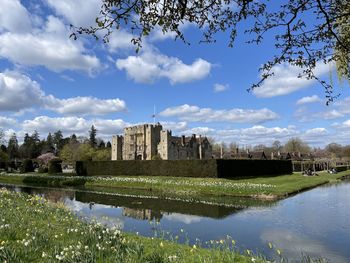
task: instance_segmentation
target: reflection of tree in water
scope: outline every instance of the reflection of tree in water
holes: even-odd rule
[[[146,220],[151,221],[155,219],[156,221],[160,221],[160,220],[163,216],[161,212],[160,211],[156,211],[149,209],[135,209],[133,208],[123,207],[123,216],[131,217],[137,219],[142,220]]]
[[[8,189],[12,189],[21,192],[32,195],[39,195],[46,198],[48,200],[55,203],[59,202],[63,202],[64,204],[65,199],[70,198],[68,199],[73,200],[75,196],[75,192],[73,191],[66,191],[59,189],[42,188],[24,187],[11,186],[7,186]]]

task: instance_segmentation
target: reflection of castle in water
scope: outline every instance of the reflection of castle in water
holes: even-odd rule
[[[142,220],[146,220],[150,221],[155,219],[156,221],[160,221],[160,220],[163,216],[162,212],[155,210],[156,211],[149,209],[137,209],[125,207],[123,207],[123,213],[122,211],[123,216],[131,217],[137,219]]]
[[[237,207],[229,207],[221,205],[192,202],[187,202],[178,200],[174,200],[142,197],[134,197],[122,195],[105,194],[90,192],[76,192],[75,196],[76,200],[85,203],[94,203],[114,206],[123,208],[123,215],[126,216],[142,220],[154,220],[152,219],[160,220],[163,216],[175,213],[187,215],[201,216],[220,219],[220,218],[224,218],[247,207],[247,204],[241,199],[237,201]]]

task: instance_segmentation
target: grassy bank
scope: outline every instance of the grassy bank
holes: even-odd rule
[[[2,189],[0,193],[0,262],[265,262],[262,258],[252,255],[249,250],[245,256],[236,253],[232,247],[234,241],[230,238],[213,243],[216,248],[208,249],[203,249],[198,246],[192,246],[182,245],[156,238],[152,239],[124,233],[114,228],[107,228],[96,223],[89,223],[82,221],[61,205],[51,203],[40,197],[12,192]]]
[[[103,189],[103,191],[124,190],[128,192],[139,191],[161,197],[169,197],[187,199],[199,199],[205,197],[250,197],[267,200],[275,200],[327,183],[336,181],[350,174],[350,170],[334,174],[330,174],[326,172],[320,172],[318,176],[304,176],[299,173],[295,173],[291,175],[286,175],[271,177],[265,177],[234,179],[202,178],[190,178],[131,176],[106,177],[102,176],[96,177],[87,177],[60,175],[52,176],[54,175],[22,174],[4,174],[0,175],[0,182],[7,183],[52,186],[83,186],[88,189]]]
[[[319,176],[306,177],[299,173],[295,173],[291,175],[286,175],[271,177],[264,177],[236,179],[200,178],[182,178],[160,177],[106,177],[92,178],[87,180],[85,187],[105,187],[112,188],[141,189],[151,191],[164,196],[168,195],[189,196],[223,196],[246,197],[251,197],[265,199],[277,199],[320,185],[330,182],[339,180],[341,178],[350,174],[350,171],[345,171],[337,174],[330,174],[325,172],[319,173]]]

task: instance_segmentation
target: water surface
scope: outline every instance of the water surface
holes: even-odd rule
[[[282,254],[288,258],[290,262],[299,260],[302,252],[314,257],[328,258],[331,262],[350,262],[350,181],[345,181],[340,183],[321,187],[302,193],[281,201],[272,203],[254,203],[237,198],[237,205],[231,203],[231,207],[210,203],[192,203],[176,200],[171,200],[148,197],[125,196],[125,193],[105,194],[83,190],[43,188],[22,186],[5,186],[18,191],[42,195],[51,200],[56,202],[60,201],[79,215],[90,219],[95,218],[99,221],[110,226],[118,226],[125,231],[136,232],[145,236],[159,235],[163,232],[169,232],[170,237],[179,236],[182,243],[188,240],[193,244],[198,237],[203,243],[210,240],[224,239],[228,235],[235,239],[240,250],[251,249],[258,253],[262,253],[270,258],[276,257],[276,253],[268,247],[269,241],[282,251]]]

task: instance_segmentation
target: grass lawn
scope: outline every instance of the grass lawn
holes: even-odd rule
[[[250,197],[267,200],[273,200],[282,198],[292,194],[330,182],[334,182],[350,174],[350,170],[334,174],[330,174],[326,172],[320,172],[318,176],[304,176],[299,173],[295,173],[291,175],[272,176],[251,178],[231,179],[205,178],[173,177],[128,176],[108,177],[104,176],[86,177],[59,175],[54,176],[50,175],[26,174],[25,175],[17,174],[0,175],[0,182],[9,183],[14,183],[35,184],[51,186],[84,186],[88,189],[103,189],[103,191],[112,191],[116,189],[128,191],[142,191],[145,193],[152,193],[152,195],[177,197],[186,199],[206,197]]]
[[[86,222],[78,218],[62,205],[50,203],[42,197],[13,192],[0,188],[0,262],[124,262],[207,262],[265,262],[262,258],[254,255],[249,251],[242,255],[234,251],[234,241],[230,238],[215,242],[212,249],[204,249],[197,246],[183,245],[157,238],[148,238],[124,233],[115,228],[107,228],[97,223]]]
[[[306,177],[299,173],[295,173],[291,175],[281,175],[283,176],[234,179],[200,178],[142,177],[100,177],[87,180],[85,186],[89,187],[94,187],[98,186],[112,188],[142,189],[156,192],[161,195],[196,196],[223,196],[250,197],[266,199],[277,199],[320,185],[330,182],[335,182],[345,176],[350,175],[350,170],[336,174],[330,174],[326,172],[319,173],[319,176]]]

